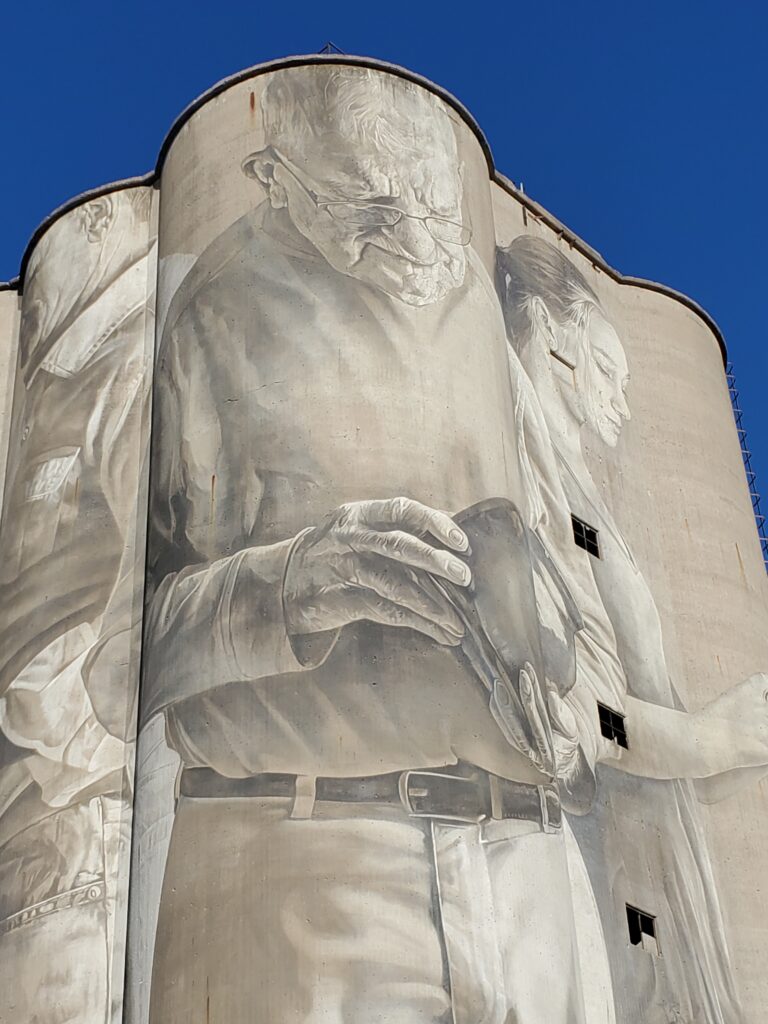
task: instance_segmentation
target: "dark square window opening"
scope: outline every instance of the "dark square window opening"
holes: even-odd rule
[[[627,903],[626,909],[629,937],[632,945],[640,946],[656,955],[660,954],[655,917]]]
[[[623,748],[628,749],[629,747],[624,716],[604,705],[598,702],[598,710],[601,733],[605,738],[615,742]]]
[[[600,551],[598,537],[598,532],[596,529],[572,514],[571,515],[574,539],[575,543],[594,557],[600,558]]]

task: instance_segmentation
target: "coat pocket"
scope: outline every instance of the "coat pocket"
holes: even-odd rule
[[[69,446],[46,452],[28,466],[18,495],[14,526],[18,536],[17,565],[19,572],[49,556],[69,541],[79,512],[81,473],[81,447]]]

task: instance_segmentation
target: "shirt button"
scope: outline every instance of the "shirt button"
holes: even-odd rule
[[[24,425],[22,432],[21,437],[22,442],[25,442],[28,438],[30,431],[30,426],[28,423]]]

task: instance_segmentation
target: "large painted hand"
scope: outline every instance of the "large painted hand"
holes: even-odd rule
[[[768,673],[756,673],[716,698],[693,715],[695,723],[705,726],[709,734],[713,727],[721,726],[722,742],[729,744],[733,754],[733,768],[756,767],[768,764]]]
[[[468,548],[467,537],[450,516],[411,499],[400,497],[391,499],[362,501],[343,505],[332,512],[323,524],[307,533],[298,544],[289,561],[284,590],[285,611],[289,630],[295,636],[317,634],[360,620],[415,629],[441,644],[458,646],[465,631],[456,610],[433,588],[422,586],[425,572],[466,587],[472,579],[467,563],[451,552],[465,552]]]

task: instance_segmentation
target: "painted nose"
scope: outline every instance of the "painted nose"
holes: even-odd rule
[[[393,228],[393,234],[405,254],[421,262],[429,262],[435,253],[435,241],[423,221],[415,218],[403,216]]]
[[[615,410],[623,419],[627,421],[631,419],[631,413],[623,391],[620,390],[613,403]]]

